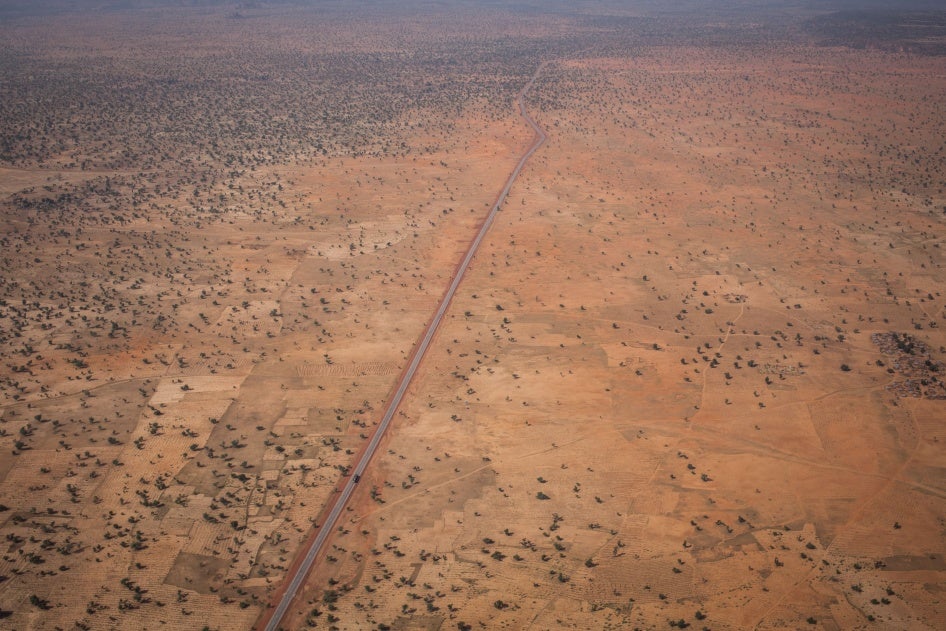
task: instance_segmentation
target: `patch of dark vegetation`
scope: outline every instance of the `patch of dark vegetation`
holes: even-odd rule
[[[880,10],[845,10],[813,18],[805,23],[806,29],[820,46],[841,46],[858,49],[873,49],[929,55],[946,55],[946,10],[906,10],[900,9]]]
[[[888,384],[887,388],[900,396],[935,399],[946,399],[946,384],[941,376],[946,372],[946,364],[934,357],[932,349],[924,342],[907,333],[887,332],[872,334],[871,339],[885,355],[893,357],[892,367],[887,371],[898,374],[905,379]]]

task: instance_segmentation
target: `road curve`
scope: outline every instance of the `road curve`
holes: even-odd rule
[[[529,81],[518,93],[516,101],[519,114],[527,122],[534,132],[534,139],[511,172],[495,202],[454,273],[452,281],[419,342],[415,347],[408,365],[401,374],[395,392],[388,402],[383,416],[377,428],[348,477],[343,478],[344,483],[334,501],[332,508],[318,527],[317,535],[309,540],[305,555],[290,568],[291,576],[285,585],[278,604],[267,618],[265,614],[257,628],[267,631],[276,631],[312,567],[321,549],[346,506],[357,485],[356,479],[360,478],[374,454],[402,400],[471,262],[519,174],[528,160],[546,141],[547,135],[526,110],[524,99],[546,64],[542,62],[533,74]]]

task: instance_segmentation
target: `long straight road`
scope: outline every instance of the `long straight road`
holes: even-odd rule
[[[523,100],[546,63],[542,63],[518,94],[516,101],[519,114],[534,131],[534,139],[511,172],[495,202],[454,273],[450,284],[418,344],[414,348],[410,361],[400,376],[396,390],[386,406],[385,412],[375,432],[351,471],[352,476],[344,478],[344,484],[336,496],[331,509],[318,529],[317,536],[309,541],[301,562],[297,560],[290,569],[290,575],[278,604],[267,619],[265,613],[258,628],[273,631],[277,629],[301,586],[354,491],[359,480],[373,456],[404,396],[471,262],[518,176],[527,161],[547,139],[546,134],[527,111]]]

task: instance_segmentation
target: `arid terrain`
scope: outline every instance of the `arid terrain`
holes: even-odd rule
[[[901,13],[857,11],[843,1],[813,10],[723,0],[666,11],[659,2],[503,3],[163,3],[44,3],[0,16],[0,629],[251,629],[266,618],[301,550],[373,432],[456,267],[533,136],[514,100],[539,69],[523,103],[549,138],[525,165],[468,271],[374,459],[282,627],[347,629],[942,629],[946,603],[946,14],[929,8]]]

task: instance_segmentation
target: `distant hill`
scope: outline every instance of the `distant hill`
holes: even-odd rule
[[[61,13],[88,12],[93,11],[97,12],[106,11],[168,7],[210,7],[215,6],[239,8],[250,8],[259,6],[287,4],[307,4],[302,0],[8,0],[0,3],[0,16],[13,16],[46,15]]]
[[[781,14],[887,10],[908,11],[946,11],[946,0],[899,0],[894,5],[887,0],[677,0],[669,3],[664,0],[5,0],[0,3],[0,16],[5,17],[81,12],[150,9],[165,7],[217,7],[237,9],[262,8],[269,6],[311,6],[338,5],[361,9],[370,8],[375,5],[380,9],[422,10],[433,7],[440,10],[452,4],[465,8],[490,7],[511,10],[536,10],[555,13],[700,15],[698,14],[744,14],[777,12]]]

